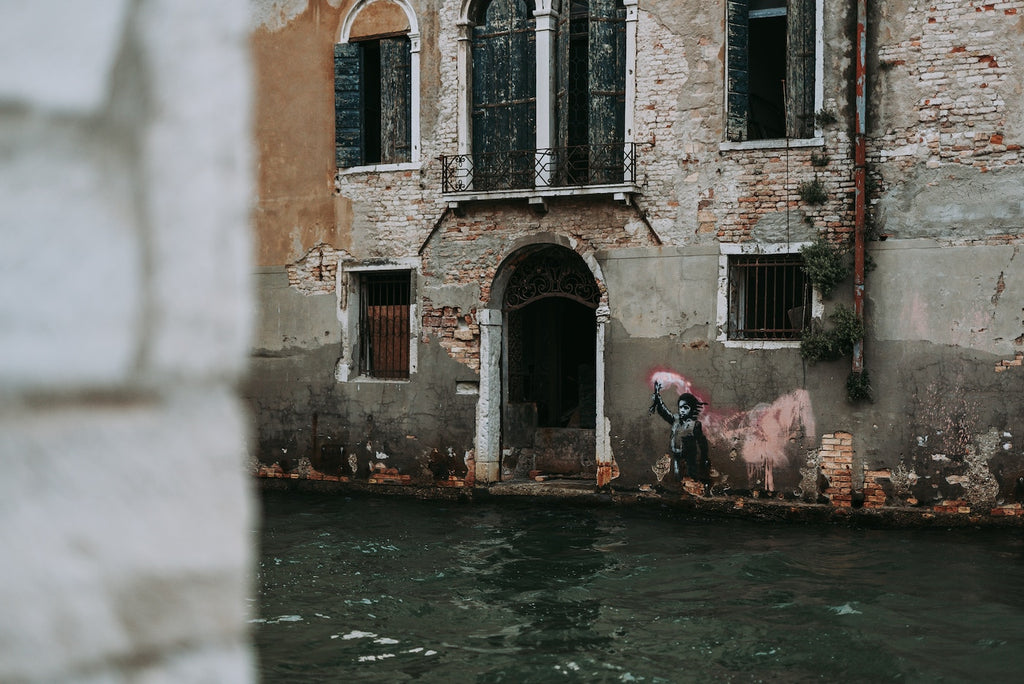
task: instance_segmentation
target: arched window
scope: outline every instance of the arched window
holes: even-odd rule
[[[418,161],[418,34],[413,13],[407,5],[393,0],[365,0],[354,7],[343,24],[341,42],[335,45],[334,66],[335,75],[336,159],[339,168]]]

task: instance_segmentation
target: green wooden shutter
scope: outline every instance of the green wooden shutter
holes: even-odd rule
[[[362,118],[362,52],[357,44],[335,44],[334,49],[336,163],[339,168],[357,166],[363,163]]]
[[[533,3],[522,0],[517,0],[510,40],[509,62],[512,66],[508,82],[508,93],[509,101],[507,126],[509,131],[509,149],[518,152],[511,157],[511,186],[517,188],[533,187],[535,180],[535,161],[533,152],[536,146],[536,41],[535,22],[532,16]]]
[[[589,103],[590,184],[622,182],[622,146],[624,139],[625,63],[625,9],[615,0],[590,0],[588,61]]]
[[[497,53],[497,37],[485,33],[482,25],[473,28],[472,59],[473,93],[472,132],[474,157],[473,162],[473,181],[475,189],[482,190],[492,189],[497,171],[494,156],[498,144],[495,108],[498,100],[497,86],[499,82],[495,73],[495,65],[501,61]]]
[[[473,124],[474,184],[477,189],[491,189],[533,187],[533,151],[535,140],[536,104],[535,93],[535,39],[532,13],[524,0],[492,0],[485,11],[485,20],[473,29]]]
[[[564,148],[568,146],[569,106],[569,71],[570,49],[570,22],[571,0],[565,0],[559,4],[555,3],[558,14],[555,39],[555,58],[554,63],[555,75],[555,131],[554,146],[558,148]]]
[[[806,138],[813,137],[814,129],[815,57],[815,0],[789,0],[787,11],[787,60],[786,89],[787,137]]]
[[[748,0],[727,0],[727,58],[728,62],[727,89],[726,135],[728,140],[741,141],[747,138],[749,103],[748,45],[749,35]]]
[[[381,109],[381,163],[407,162],[411,160],[411,56],[409,40],[406,36],[380,39],[381,81],[380,89]]]

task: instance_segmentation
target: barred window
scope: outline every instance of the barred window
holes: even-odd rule
[[[408,271],[389,271],[360,273],[359,362],[361,374],[371,377],[390,379],[403,379],[409,377],[410,325],[410,275]]]
[[[799,340],[802,331],[809,323],[811,315],[811,287],[802,267],[802,257],[798,254],[772,254],[768,255],[733,255],[729,257],[728,320],[728,338],[735,340]]]

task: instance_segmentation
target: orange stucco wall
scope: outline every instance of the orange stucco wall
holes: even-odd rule
[[[335,170],[333,79],[333,50],[348,3],[339,8],[332,7],[324,0],[311,0],[307,9],[278,30],[258,29],[251,38],[256,96],[254,106],[254,122],[257,158],[258,199],[254,218],[257,249],[256,266],[274,266],[292,262],[318,243],[326,242],[338,248],[347,247],[351,211],[349,201],[334,196],[333,181]]]

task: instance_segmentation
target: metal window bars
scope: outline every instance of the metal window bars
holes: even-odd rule
[[[775,254],[771,255],[738,255],[730,258],[729,313],[729,338],[744,340],[798,340],[802,332],[809,323],[811,314],[811,287],[802,267],[802,259],[799,254]]]
[[[410,318],[410,277],[408,272],[381,272],[360,274],[360,312],[359,347],[360,369],[363,374],[370,377],[393,379],[409,378]]]

